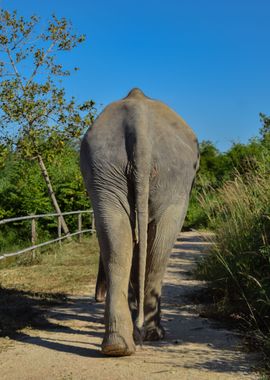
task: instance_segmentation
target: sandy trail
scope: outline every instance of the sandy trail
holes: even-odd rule
[[[208,246],[207,242],[202,242],[197,233],[181,233],[181,239],[177,241],[173,250],[165,279],[163,293],[162,320],[167,333],[164,341],[138,347],[136,354],[130,357],[116,358],[108,358],[101,355],[100,348],[103,332],[103,305],[95,303],[93,297],[84,296],[74,297],[65,305],[51,309],[46,317],[50,324],[38,329],[24,329],[17,340],[12,340],[9,348],[0,354],[0,379],[5,380],[41,380],[46,379],[85,380],[90,379],[101,380],[132,379],[136,380],[175,379],[179,380],[230,379],[258,379],[257,375],[250,370],[255,362],[255,356],[241,351],[239,338],[236,332],[229,331],[221,326],[199,316],[195,306],[189,300],[189,295],[204,285],[200,282],[192,279],[190,272],[196,260]]]

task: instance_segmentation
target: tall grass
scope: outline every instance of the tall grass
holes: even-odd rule
[[[256,171],[252,170],[244,176],[237,173],[233,181],[226,182],[222,188],[211,194],[204,194],[201,201],[209,219],[210,225],[214,228],[215,235],[213,247],[210,254],[199,263],[197,271],[199,277],[209,281],[216,294],[216,298],[224,311],[237,314],[247,325],[252,331],[256,331],[258,336],[263,338],[265,351],[270,355],[270,233],[270,178],[268,164],[258,166]]]

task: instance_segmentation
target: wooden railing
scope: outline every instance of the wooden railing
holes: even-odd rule
[[[0,254],[0,260],[10,257],[19,255],[30,251],[34,251],[39,248],[57,242],[61,243],[61,241],[67,238],[71,238],[72,236],[79,235],[79,241],[81,241],[81,235],[88,232],[93,233],[95,232],[95,222],[94,217],[93,210],[77,210],[79,211],[66,212],[59,214],[55,213],[47,214],[31,215],[27,216],[4,219],[0,221],[0,227],[4,224],[14,222],[27,220],[31,220],[31,240],[32,246],[28,247],[15,252],[9,253]],[[37,219],[47,217],[57,217],[57,223],[58,227],[57,229],[58,233],[58,237],[56,238],[42,243],[36,244],[37,240],[36,225]],[[78,222],[77,224],[78,228],[76,232],[70,233],[62,236],[61,225],[61,221],[59,217],[67,215],[75,215],[76,213],[78,216]],[[87,213],[91,214],[90,215],[90,229],[82,229],[82,215]]]

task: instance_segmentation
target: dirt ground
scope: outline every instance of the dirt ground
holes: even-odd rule
[[[68,380],[85,380],[90,379],[101,380],[134,379],[138,380],[173,379],[181,380],[228,379],[258,379],[258,375],[252,370],[256,362],[256,354],[242,352],[240,338],[236,331],[230,331],[219,324],[199,316],[197,307],[191,301],[191,294],[206,285],[193,279],[190,272],[197,258],[207,250],[208,243],[202,241],[198,233],[190,232],[181,234],[175,245],[171,256],[164,283],[163,293],[162,320],[167,333],[165,340],[137,347],[137,353],[131,357],[115,358],[109,358],[101,355],[100,348],[103,332],[103,304],[96,304],[93,299],[94,289],[92,285],[90,295],[74,297],[64,305],[56,307],[47,312],[46,318],[49,323],[36,329],[23,329],[16,339],[9,339],[0,353],[0,379],[5,380],[41,380],[45,379]]]

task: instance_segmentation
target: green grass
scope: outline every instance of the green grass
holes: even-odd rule
[[[97,241],[95,237],[84,239],[81,244],[75,241],[65,242],[60,246],[57,244],[53,245],[48,249],[40,253],[36,253],[34,259],[32,252],[23,254],[16,259],[2,264],[7,267],[0,269],[0,286],[7,288],[16,288],[17,290],[37,292],[71,294],[84,292],[85,287],[89,287],[89,285],[94,279],[96,275],[98,262],[98,254],[99,250]]]
[[[56,303],[67,302],[68,296],[73,295],[88,294],[95,281],[98,264],[98,254],[99,250],[97,240],[95,236],[89,238],[85,238],[81,243],[74,241],[62,243],[61,248],[57,243],[44,251],[37,253],[34,258],[31,253],[23,254],[18,258],[7,261],[3,261],[0,271],[0,336],[11,335],[27,326],[34,326],[38,323],[46,323],[45,319],[42,317],[46,308]]]

